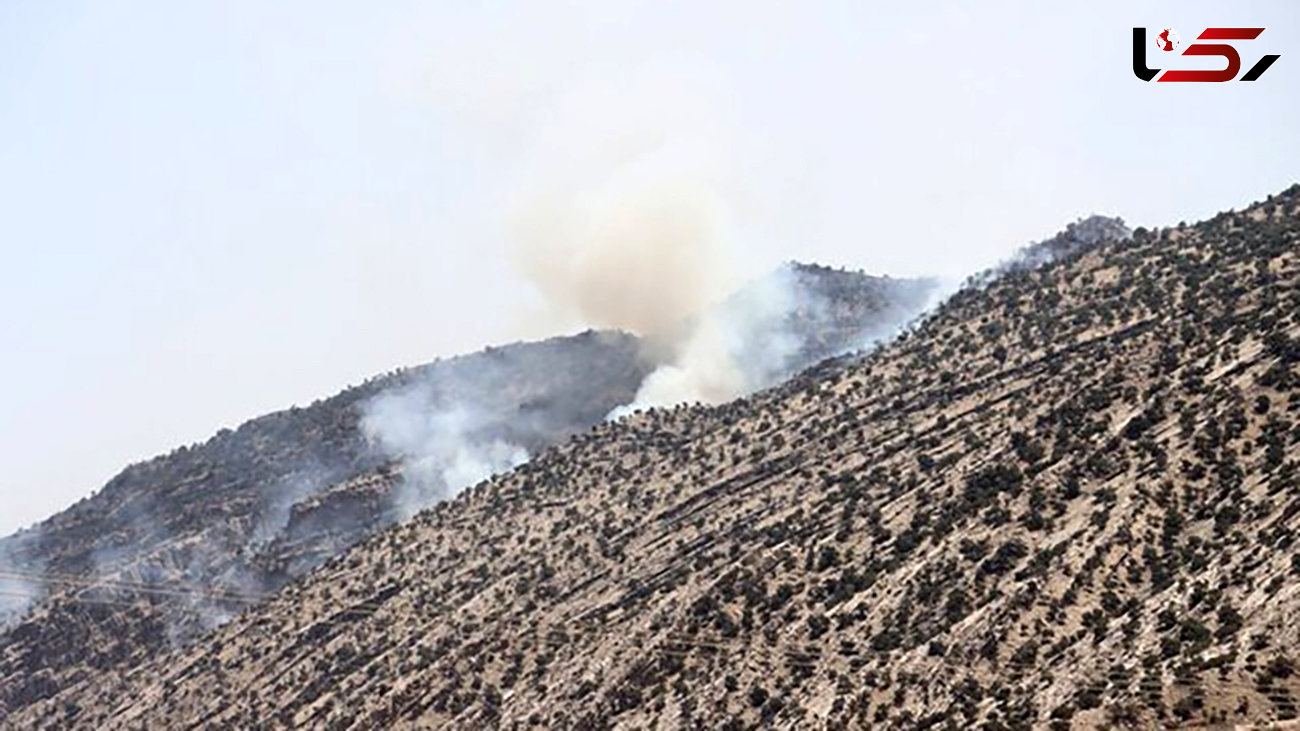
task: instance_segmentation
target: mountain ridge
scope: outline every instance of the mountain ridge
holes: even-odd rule
[[[15,720],[35,728],[87,722],[105,728],[187,724],[358,727],[747,727],[1060,728],[1278,722],[1296,718],[1299,579],[1300,486],[1297,482],[1300,342],[1300,185],[1264,202],[1190,226],[1144,231],[961,290],[915,327],[868,355],[827,361],[772,389],[719,406],[662,408],[604,424],[357,546],[200,642],[129,670],[102,672],[22,711]]]
[[[387,373],[303,408],[295,407],[256,418],[203,442],[128,467],[95,494],[31,530],[0,540],[0,578],[34,599],[33,613],[0,637],[0,716],[56,692],[82,669],[128,666],[165,647],[190,642],[362,538],[457,490],[442,479],[445,472],[501,441],[533,454],[599,423],[614,407],[631,402],[638,386],[658,364],[646,356],[643,340],[623,332],[590,331],[536,342],[490,347],[481,352]],[[859,329],[916,312],[931,284],[794,265],[802,299],[819,305],[798,315],[811,336],[793,356],[795,364],[859,345]],[[392,411],[375,408],[392,400],[398,407],[396,431],[434,428],[434,445],[401,443],[392,449],[376,441]],[[426,465],[402,448],[435,449],[434,473],[413,478]],[[510,465],[470,460],[471,471]],[[430,412],[447,417],[431,424],[425,417]],[[449,438],[453,453],[437,452]]]

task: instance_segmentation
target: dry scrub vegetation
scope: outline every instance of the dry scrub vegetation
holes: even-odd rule
[[[867,356],[826,362],[783,386],[721,407],[678,407],[605,424],[356,547],[200,642],[127,671],[101,671],[7,719],[11,727],[454,728],[1076,728],[1269,722],[1296,718],[1300,690],[1300,267],[1299,186],[1243,212],[1105,243],[1038,269],[1011,272],[960,292],[910,334]]]

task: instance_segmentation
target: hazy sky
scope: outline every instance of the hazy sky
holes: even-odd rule
[[[1300,8],[1295,2],[925,3],[589,3],[77,2],[0,2],[0,311],[0,533],[40,519],[96,489],[123,466],[268,411],[311,401],[380,371],[577,325],[550,312],[514,262],[533,241],[518,228],[520,202],[544,196],[563,180],[578,203],[601,191],[626,139],[668,150],[654,175],[698,183],[726,216],[717,229],[744,274],[792,257],[886,273],[960,276],[1089,212],[1120,215],[1136,226],[1191,221],[1283,189],[1300,178]],[[1257,83],[1143,84],[1130,71],[1130,27],[1174,27],[1187,43],[1209,26],[1267,26],[1260,40],[1239,43],[1245,68],[1266,52],[1283,56]],[[1174,65],[1152,45],[1151,66]]]

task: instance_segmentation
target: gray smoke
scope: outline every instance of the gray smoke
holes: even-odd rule
[[[1061,231],[1049,238],[1020,247],[1010,258],[987,270],[971,276],[966,283],[972,286],[984,286],[1005,273],[1029,270],[1053,262],[1065,259],[1106,241],[1123,241],[1132,238],[1132,231],[1121,218],[1094,214],[1069,224]]]
[[[683,329],[692,319],[709,310],[735,289],[740,269],[730,251],[732,211],[737,190],[725,142],[708,94],[662,78],[637,84],[634,95],[623,82],[585,85],[562,95],[535,128],[532,152],[503,209],[517,267],[544,298],[546,313],[555,324],[614,329],[654,338],[657,347],[675,353],[680,367],[648,384],[647,398],[679,400],[672,393],[715,399],[735,393],[751,380],[727,361],[734,348],[717,341],[726,328],[715,322]],[[373,445],[401,465],[402,484],[392,497],[398,514],[406,516],[529,459],[525,438],[537,430],[520,411],[523,394],[512,400],[485,394],[484,375],[463,373],[454,383],[421,383],[376,397],[365,407],[360,425]],[[546,409],[553,412],[576,408],[549,400]],[[608,404],[593,415],[597,420],[609,410]]]
[[[283,478],[261,488],[261,509],[256,513],[257,520],[244,547],[251,552],[260,549],[283,535],[289,526],[294,506],[299,504],[317,494],[341,478],[341,470],[328,468],[316,462],[308,462]]]
[[[47,592],[47,588],[41,578],[43,566],[32,563],[24,554],[23,547],[30,542],[35,542],[37,534],[30,530],[11,537],[0,543],[0,630],[6,629],[15,622],[20,621]]]
[[[140,500],[123,508],[124,526],[113,534],[102,536],[89,556],[91,568],[82,578],[90,582],[78,593],[81,600],[93,602],[149,602],[159,607],[166,637],[175,646],[184,645],[200,634],[225,624],[256,598],[277,590],[280,584],[264,582],[249,563],[287,533],[294,506],[321,492],[341,477],[339,468],[328,468],[308,456],[283,478],[256,486],[258,506],[251,524],[214,520],[206,523],[195,533],[174,533],[168,523],[159,520],[153,506]]]
[[[391,496],[394,512],[401,518],[406,518],[439,501],[453,497],[461,491],[495,474],[522,464],[529,456],[526,449],[499,436],[500,420],[484,408],[469,401],[445,403],[432,384],[418,383],[405,389],[381,394],[366,405],[361,421],[361,430],[371,442],[401,465],[402,481]]]
[[[546,307],[566,320],[632,332],[650,340],[662,365],[645,380],[632,403],[612,411],[612,417],[642,407],[691,402],[719,403],[772,383],[799,347],[799,338],[784,327],[795,310],[814,306],[787,275],[766,276],[739,287],[759,264],[737,255],[737,217],[748,205],[741,166],[728,149],[731,135],[708,94],[675,81],[641,78],[633,94],[623,85],[595,85],[566,96],[538,134],[531,165],[511,200],[511,229],[517,265],[546,299]]]

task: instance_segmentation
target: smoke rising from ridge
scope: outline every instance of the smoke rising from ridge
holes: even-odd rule
[[[517,266],[530,279],[555,314],[593,327],[614,328],[645,336],[670,354],[667,362],[646,379],[633,403],[614,410],[614,416],[639,407],[694,401],[715,403],[739,396],[767,383],[798,346],[798,338],[779,327],[792,308],[807,304],[788,280],[775,275],[756,279],[736,296],[739,285],[757,264],[740,258],[736,219],[748,204],[735,160],[729,155],[729,135],[708,94],[660,79],[641,78],[638,84],[618,87],[588,86],[565,98],[551,123],[539,133],[533,161],[511,201],[510,226]]]
[[[402,463],[403,480],[391,497],[395,513],[403,519],[491,476],[522,464],[529,458],[526,448],[486,432],[501,426],[484,411],[467,403],[439,406],[431,384],[418,384],[402,391],[381,394],[367,406],[360,425],[364,434],[382,450]]]
[[[817,321],[825,303],[787,268],[775,270],[740,253],[772,233],[773,213],[758,204],[733,149],[734,134],[715,111],[717,99],[703,90],[644,74],[631,83],[614,86],[589,85],[565,96],[549,123],[538,132],[531,161],[507,204],[515,263],[545,299],[545,306],[560,318],[593,327],[621,329],[646,337],[660,366],[641,385],[634,400],[610,412],[612,418],[640,408],[689,402],[720,403],[766,387],[791,373],[804,342],[795,322]]]
[[[656,365],[630,398],[598,416],[615,417],[635,409],[689,402],[720,403],[771,385],[818,357],[869,344],[860,332],[828,351],[811,342],[801,327],[827,320],[823,297],[802,283],[793,268],[771,269],[767,263],[739,254],[770,233],[771,207],[758,204],[733,145],[737,138],[720,113],[720,96],[700,81],[687,82],[659,67],[610,82],[589,81],[561,93],[534,118],[530,151],[500,210],[517,269],[532,283],[553,323],[622,330],[642,337],[645,358]],[[445,384],[419,384],[378,396],[365,407],[361,427],[372,445],[401,465],[402,485],[392,496],[398,513],[404,517],[529,459],[528,441],[507,426],[524,421],[518,405],[486,397],[482,374],[464,373]],[[901,311],[889,311],[885,329],[896,328]]]
[[[731,224],[741,191],[727,149],[727,137],[705,93],[660,81],[645,80],[635,87],[588,85],[568,95],[558,104],[553,118],[538,131],[533,154],[507,206],[515,263],[541,293],[556,316],[594,327],[622,329],[640,335],[662,335],[731,293],[740,280]]]
[[[685,334],[674,346],[672,359],[655,370],[643,381],[633,402],[612,411],[610,417],[615,418],[639,409],[683,403],[722,403],[771,384],[789,369],[791,361],[804,345],[800,335],[791,328],[791,315],[798,310],[817,311],[822,304],[814,294],[799,288],[789,268],[782,268],[767,276],[749,283],[727,300],[695,315],[685,329]]]
[[[361,404],[359,428],[373,450],[388,461],[399,465],[400,480],[387,497],[392,511],[399,519],[413,514],[487,478],[523,463],[531,454],[590,428],[615,406],[631,400],[635,387],[651,367],[639,356],[639,340],[623,333],[589,331],[575,335],[495,348],[430,364],[404,374],[403,382],[379,392]]]

